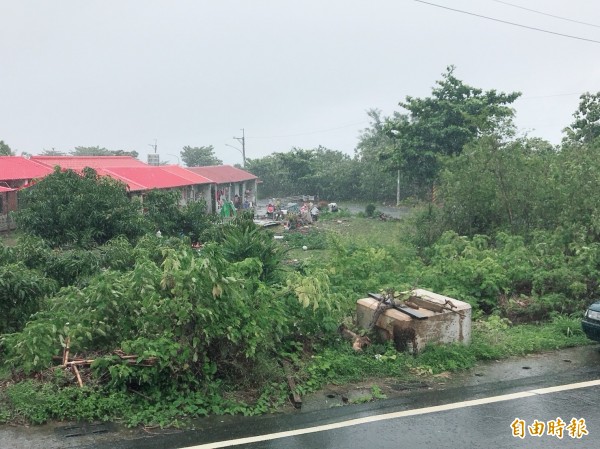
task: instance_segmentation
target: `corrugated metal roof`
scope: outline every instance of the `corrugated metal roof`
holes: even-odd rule
[[[131,191],[144,190],[148,190],[156,188],[172,188],[198,184],[198,182],[188,180],[182,177],[164,170],[159,166],[145,166],[143,167],[115,167],[103,169],[106,174],[122,180],[127,183]]]
[[[186,169],[207,178],[218,184],[223,184],[233,182],[240,182],[258,179],[257,176],[245,171],[229,165],[221,165],[217,166],[190,167]]]
[[[213,181],[199,174],[193,172],[187,169],[177,165],[166,165],[159,167],[164,170],[188,180],[194,182],[194,184],[212,184]]]
[[[31,160],[18,156],[0,156],[0,181],[17,180],[28,180],[43,177],[53,172],[52,168]]]
[[[140,191],[147,190],[147,187],[139,184],[134,181],[118,175],[110,171],[110,169],[105,169],[100,168],[94,169],[99,176],[107,176],[117,180],[121,181],[127,185],[129,191]]]
[[[79,170],[88,167],[96,169],[100,168],[121,167],[147,167],[145,163],[129,156],[32,156],[31,159],[46,165],[50,167],[59,166],[64,169],[70,169]]]

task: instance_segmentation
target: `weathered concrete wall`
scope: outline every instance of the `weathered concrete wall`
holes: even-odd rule
[[[411,296],[424,299],[430,302],[443,305],[448,301],[455,306],[452,311],[446,310],[438,313],[421,307],[417,311],[428,318],[417,320],[404,313],[394,309],[389,309],[382,314],[376,323],[376,327],[381,338],[388,340],[394,340],[396,344],[405,345],[408,350],[414,352],[419,352],[429,343],[457,343],[469,344],[471,340],[471,306],[467,303],[451,298],[421,289],[411,291]],[[359,326],[366,329],[371,322],[379,301],[372,298],[364,298],[357,301],[357,317]]]

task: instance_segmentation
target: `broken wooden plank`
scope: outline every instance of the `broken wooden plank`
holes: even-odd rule
[[[449,301],[447,301],[443,304],[436,303],[416,296],[411,296],[410,300],[421,307],[425,309],[440,313],[447,311],[455,313],[464,318],[464,313],[453,309],[457,307]]]
[[[292,399],[293,404],[295,408],[301,408],[302,404],[302,400],[301,396],[297,392],[295,383],[293,379],[291,365],[287,360],[283,360],[282,363],[287,379],[288,385],[291,391]]]
[[[398,310],[418,320],[427,319],[429,315],[425,315],[418,311],[409,307],[407,307],[403,301],[395,300],[393,306],[397,311]],[[379,301],[383,301],[382,296],[376,293],[368,293],[368,296]],[[412,301],[413,297],[410,298]],[[415,302],[415,304],[419,304]]]
[[[415,296],[411,296],[409,300],[421,307],[428,310],[439,313],[443,312],[445,310],[444,305],[432,302],[422,298]]]
[[[67,363],[69,358],[70,340],[70,336],[67,336],[65,343],[65,348],[64,346],[63,354],[62,365],[65,366],[66,366]]]
[[[73,364],[71,366],[77,378],[78,383],[80,387],[83,387],[83,383],[78,369],[77,366]]]

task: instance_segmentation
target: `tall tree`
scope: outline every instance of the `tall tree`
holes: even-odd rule
[[[580,96],[580,102],[577,111],[573,114],[575,121],[568,127],[563,130],[566,135],[562,142],[566,144],[573,143],[590,143],[600,136],[600,92],[593,94],[586,92]]]
[[[218,159],[214,154],[214,147],[210,145],[208,146],[195,147],[187,146],[183,147],[183,149],[180,153],[182,160],[187,167],[222,165],[222,160]]]
[[[344,153],[320,146],[314,149],[308,150],[293,147],[289,152],[281,153],[275,153],[260,159],[248,159],[247,164],[247,169],[264,181],[259,190],[263,197],[278,197],[294,195],[317,195],[323,199],[337,200],[358,198],[359,194],[358,185],[360,176],[359,161]]]
[[[372,109],[366,112],[371,119],[370,127],[364,129],[359,138],[359,142],[355,150],[358,165],[360,165],[359,188],[361,198],[371,200],[391,200],[397,196],[397,182],[399,166],[395,165],[395,139],[388,134],[385,125],[385,118],[381,114],[381,110]],[[403,182],[401,192],[402,196],[410,195],[406,187]]]
[[[2,140],[0,140],[0,156],[9,156],[13,155],[13,153],[11,149],[8,144],[7,144]]]
[[[557,154],[549,143],[540,139],[521,138],[511,141],[510,136],[486,135],[468,144],[459,156],[448,158],[441,173],[439,193],[444,217],[444,228],[453,230],[462,235],[486,234],[492,235],[499,230],[506,230],[516,233],[525,234],[535,229],[548,228],[552,229],[556,226],[559,207],[557,202],[560,197],[556,191],[555,172]]]
[[[483,134],[490,134],[499,127],[503,128],[514,117],[514,109],[509,106],[521,95],[517,92],[500,93],[495,90],[484,91],[466,84],[454,76],[455,67],[450,65],[432,90],[432,96],[424,98],[416,98],[408,96],[399,105],[408,112],[398,113],[388,119],[386,124],[388,135],[396,141],[393,163],[418,185],[429,188],[433,185],[440,168],[439,156],[451,156],[460,154],[464,146]]]

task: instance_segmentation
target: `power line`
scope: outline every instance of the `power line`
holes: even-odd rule
[[[477,14],[462,10],[452,8],[428,2],[421,0],[414,0],[414,1],[432,6],[457,12],[481,18],[511,25],[519,27],[533,30],[546,33],[579,40],[600,44],[600,41],[575,36],[551,31],[529,26],[507,21],[482,15]]]
[[[363,121],[352,123],[345,125],[337,127],[321,130],[302,133],[284,135],[266,136],[256,136],[251,137],[249,136],[245,139],[263,139],[276,138],[295,137],[314,134],[323,133],[336,130],[358,125],[361,124],[368,123],[368,121],[364,120]]]
[[[492,1],[510,6],[528,11],[547,16],[562,20],[589,26],[593,27],[600,28],[600,25],[585,22],[572,19],[543,12],[507,2],[499,0],[490,0]]]

